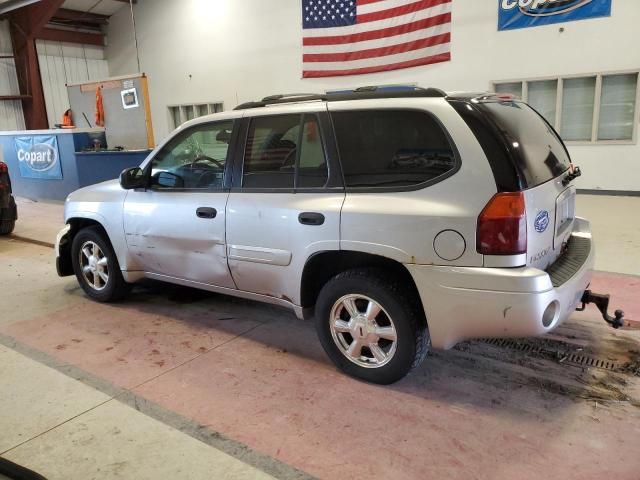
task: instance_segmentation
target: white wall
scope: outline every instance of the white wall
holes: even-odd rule
[[[0,131],[7,130],[21,130],[25,128],[22,106],[20,100],[0,100]],[[0,59],[0,96],[4,96],[19,95],[19,90],[14,59],[10,58]],[[0,56],[13,55],[11,40],[8,21],[0,21]]]
[[[54,128],[55,124],[61,123],[63,114],[69,107],[69,102],[66,84],[105,79],[109,76],[108,64],[104,57],[104,47],[38,40],[36,43],[40,70],[43,86],[48,120],[50,128]],[[88,126],[83,118],[76,115],[73,120],[77,126],[86,127]]]
[[[497,32],[497,0],[453,0],[452,61],[444,64],[367,75],[324,79],[301,79],[301,17],[300,0],[140,0],[134,7],[140,50],[141,70],[149,75],[154,129],[158,140],[168,133],[167,105],[223,100],[227,110],[244,101],[254,100],[273,93],[304,92],[376,84],[401,83],[417,83],[422,86],[436,86],[449,91],[456,90],[486,91],[493,80],[575,74],[640,68],[637,27],[640,16],[640,3],[636,0],[614,0],[612,17],[504,32]],[[579,188],[597,188],[617,190],[640,190],[640,146],[593,145],[570,147],[575,162],[583,168],[584,176],[577,183]],[[137,69],[129,9],[122,9],[110,19],[106,55],[111,75],[134,73]]]

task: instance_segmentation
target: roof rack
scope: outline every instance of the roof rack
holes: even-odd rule
[[[263,107],[270,105],[296,102],[315,101],[342,101],[368,99],[397,98],[432,97],[437,97],[442,98],[446,97],[446,93],[440,89],[434,88],[411,87],[406,90],[402,90],[386,91],[376,86],[369,86],[358,88],[348,92],[316,94],[301,93],[287,94],[278,94],[265,97],[260,101],[256,101],[243,103],[237,106],[234,110],[239,110]]]

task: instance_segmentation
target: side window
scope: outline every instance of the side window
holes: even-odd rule
[[[455,168],[456,162],[453,150],[443,129],[432,116],[426,113],[412,110],[364,110],[360,111],[333,112],[332,116],[346,184],[347,187],[411,187],[434,179]]]
[[[300,114],[275,116],[258,117],[251,120],[245,153],[243,172],[242,186],[246,188],[277,188],[294,189],[295,164],[297,155],[299,132]]]
[[[317,117],[313,115],[305,115],[304,120],[300,145],[300,152],[297,187],[300,188],[316,188],[325,186],[328,179],[328,169],[319,126]]]
[[[199,125],[184,131],[179,134],[161,149],[151,162],[151,187],[158,189],[217,189],[223,187],[224,169],[228,154],[229,144],[233,127],[233,120],[224,121]]]
[[[248,136],[244,162],[242,186],[246,188],[280,188],[284,189],[303,188],[319,188],[326,184],[328,177],[327,165],[318,121],[315,115],[296,115],[257,117],[251,121]]]

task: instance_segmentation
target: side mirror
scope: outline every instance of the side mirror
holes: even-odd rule
[[[132,167],[124,170],[120,175],[120,184],[122,188],[126,190],[140,188],[145,188],[147,185],[147,180],[142,169],[139,167]]]

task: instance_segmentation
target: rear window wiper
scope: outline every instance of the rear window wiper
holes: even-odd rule
[[[566,187],[567,186],[576,178],[581,176],[581,170],[579,166],[575,166],[571,163],[569,169],[568,173],[569,172],[562,181],[562,185]]]

